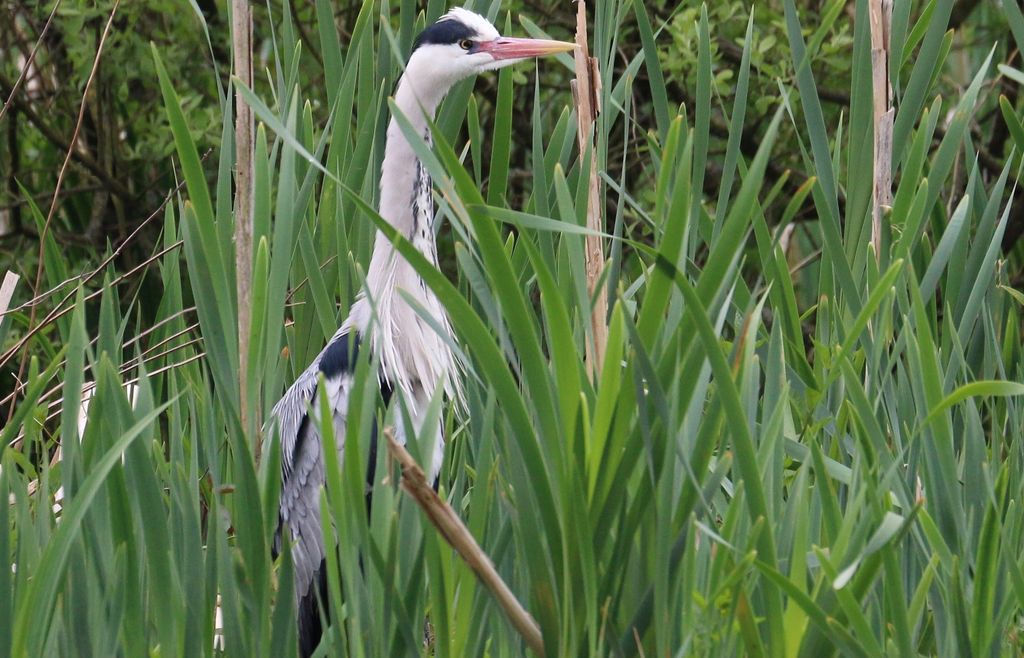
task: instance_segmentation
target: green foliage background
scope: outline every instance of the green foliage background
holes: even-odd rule
[[[895,3],[890,74],[896,106],[894,199],[878,255],[869,250],[873,128],[867,0],[683,3],[609,0],[592,5],[592,47],[604,73],[596,148],[606,220],[611,309],[607,367],[591,379],[584,360],[591,306],[583,257],[586,182],[576,150],[568,57],[481,77],[454,90],[438,115],[435,150],[418,147],[437,184],[444,260],[440,274],[392,236],[448,308],[468,370],[465,414],[437,403],[449,441],[441,489],[543,630],[547,655],[1012,656],[1024,652],[1022,340],[1024,206],[1015,192],[1024,144],[1021,56],[1024,20],[1018,4],[961,0]],[[359,287],[379,218],[373,213],[390,94],[416,31],[446,9],[440,0],[273,2],[255,7],[257,82],[246,94],[257,117],[253,325],[238,337],[232,211],[233,130],[228,3],[175,0],[124,3],[117,9],[51,224],[43,229],[111,2],[62,1],[20,91],[10,95],[54,5],[5,1],[11,19],[0,33],[0,97],[12,99],[0,125],[0,267],[22,275],[0,329],[3,407],[0,530],[0,655],[293,655],[290,560],[270,561],[280,458],[272,442],[257,465],[251,451],[267,409],[333,332]],[[370,519],[363,503],[363,475],[376,408],[372,376],[354,394],[343,464],[330,464],[323,519],[338,553],[329,563],[332,624],[322,655],[521,656],[526,648],[493,602],[400,490],[381,450]],[[574,7],[566,1],[471,2],[510,33],[571,38]],[[252,417],[242,420],[239,378],[246,380]]]

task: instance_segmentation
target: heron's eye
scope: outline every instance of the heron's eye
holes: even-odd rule
[[[464,39],[459,42],[459,47],[466,51],[471,50],[474,45],[473,41],[468,39]]]

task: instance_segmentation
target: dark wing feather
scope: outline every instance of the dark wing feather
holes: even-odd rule
[[[281,487],[278,527],[273,548],[275,555],[280,553],[286,535],[291,544],[295,578],[295,592],[298,606],[300,645],[303,655],[316,648],[320,638],[320,612],[317,600],[323,589],[325,554],[320,516],[320,490],[324,482],[324,465],[320,432],[320,397],[317,384],[323,374],[328,411],[333,419],[336,447],[340,461],[344,444],[349,394],[351,390],[358,346],[357,335],[341,334],[335,336],[274,407],[268,427],[269,432],[277,431],[282,446]]]

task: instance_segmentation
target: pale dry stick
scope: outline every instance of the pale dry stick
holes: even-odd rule
[[[48,31],[55,15],[61,3],[61,0],[57,0],[54,5],[34,46],[8,96],[8,98],[0,110],[0,121],[2,121],[26,77],[33,64],[36,54]]]
[[[593,343],[587,342],[586,356],[589,372],[593,378],[602,371],[607,342],[607,322],[608,304],[606,287],[602,286],[598,289],[604,265],[604,254],[603,241],[600,235],[604,230],[598,171],[595,121],[601,110],[600,103],[601,80],[598,61],[589,54],[586,7],[585,0],[578,0],[575,63],[577,78],[572,83],[573,96],[577,108],[579,153],[582,162],[590,150],[590,163],[587,220],[587,226],[593,233],[587,236],[585,256],[589,294],[594,301],[591,319]]]
[[[0,286],[0,318],[2,318],[8,311],[16,286],[20,280],[20,276],[13,272],[7,271],[4,277],[3,282]]]
[[[196,311],[196,306],[191,306],[182,309],[157,322],[124,343],[122,347],[128,347],[138,342],[153,332],[167,324],[183,317],[188,314]],[[193,328],[198,327],[198,322],[184,331],[189,331]],[[175,338],[185,332],[178,332],[174,336]]]
[[[286,303],[291,301],[292,297],[302,289],[309,282],[309,278],[307,277],[298,283],[286,293]],[[333,261],[337,259],[337,255],[332,255],[325,261],[319,265],[319,271],[322,273]]]
[[[196,324],[179,331],[172,335],[167,337],[154,345],[145,350],[137,357],[131,360],[130,363],[138,361],[145,363],[170,353],[184,348],[188,346],[202,341],[203,337],[199,336],[187,340],[179,344],[174,345],[155,355],[153,353],[174,341],[185,336],[200,327],[198,323]]]
[[[139,366],[165,356],[167,356],[183,349],[201,343],[202,339],[197,338],[179,346],[168,350],[144,360],[140,363],[133,362],[122,366],[119,370],[119,375],[124,376]],[[44,423],[50,422],[59,417],[63,410],[63,399],[59,398],[48,401],[46,407],[46,415]],[[23,432],[11,442],[10,447],[17,449],[23,439]],[[48,392],[62,389],[62,384],[59,384],[52,388]],[[138,377],[129,380],[130,383],[135,383],[139,381]],[[41,397],[40,402],[44,401]]]
[[[822,248],[818,248],[789,268],[788,272],[791,277],[798,273],[820,258],[823,252]]]
[[[384,431],[390,455],[400,464],[402,475],[401,486],[417,503],[444,539],[459,555],[496,599],[513,625],[531,649],[539,656],[544,656],[544,646],[539,626],[536,621],[522,605],[498,574],[489,557],[484,553],[462,521],[445,501],[441,499],[428,482],[423,471],[404,447],[395,440],[393,431],[389,428]]]
[[[54,193],[44,225],[39,237],[40,241],[37,270],[33,286],[33,294],[40,289],[45,261],[44,254],[46,238],[59,201],[61,188],[75,148],[84,118],[88,97],[92,83],[96,76],[104,46],[109,33],[115,15],[119,6],[120,0],[115,0],[97,47],[91,70],[86,82],[76,123],[63,164],[59,172]],[[19,365],[17,379],[22,378],[28,355],[27,350],[23,355]],[[36,307],[32,306],[28,325],[31,331],[35,321]],[[13,417],[15,405],[11,404],[8,416],[8,421]]]
[[[236,167],[236,199],[234,232],[236,265],[236,288],[238,304],[238,329],[240,404],[241,425],[247,434],[250,428],[250,412],[259,415],[259,411],[248,409],[248,345],[251,327],[253,213],[252,162],[253,121],[251,111],[242,94],[241,88],[236,85],[235,105]],[[232,38],[235,75],[240,83],[248,88],[252,88],[252,21],[249,0],[232,0]],[[261,442],[257,434],[251,437],[255,460],[259,463]]]
[[[874,249],[877,262],[881,257],[882,214],[892,206],[892,143],[894,119],[894,109],[891,104],[891,94],[888,70],[889,64],[892,6],[892,0],[869,0],[868,4],[872,46],[871,50],[873,87],[874,163],[871,243]]]

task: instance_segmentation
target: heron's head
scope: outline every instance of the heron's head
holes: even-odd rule
[[[467,9],[457,8],[451,10],[435,23],[424,30],[416,40],[407,70],[407,75],[416,76],[420,83],[448,85],[481,72],[495,70],[525,60],[570,51],[575,48],[575,44],[556,41],[502,37],[494,26],[484,17]]]

